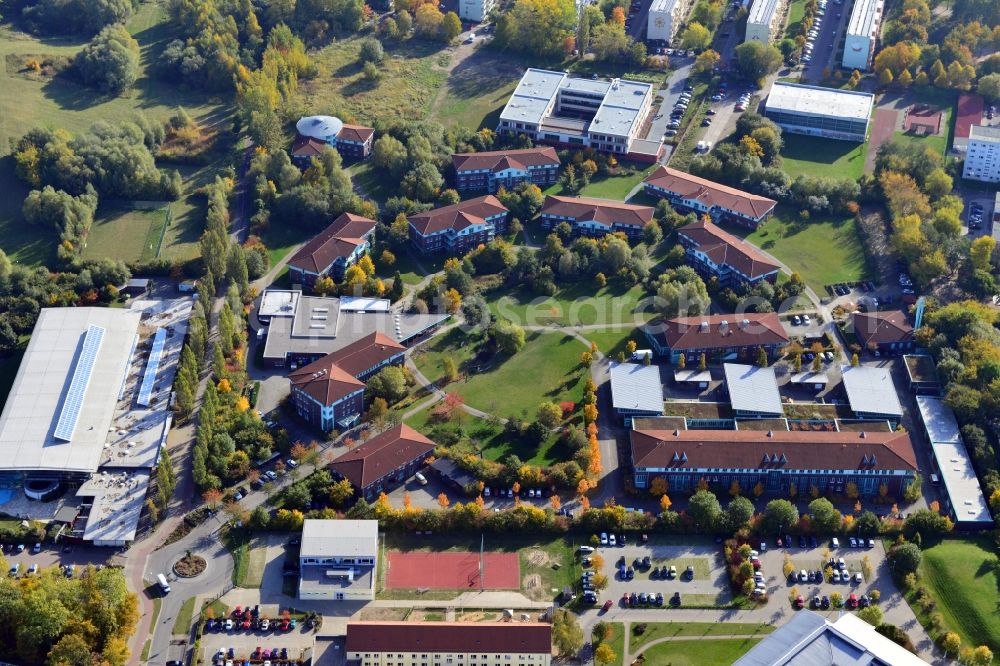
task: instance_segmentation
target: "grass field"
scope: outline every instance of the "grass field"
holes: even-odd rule
[[[594,331],[588,330],[582,333],[586,339],[597,344],[599,351],[610,358],[617,360],[619,353],[624,351],[629,340],[635,341],[638,349],[646,348],[647,342],[645,335],[639,328],[622,327],[623,328]]]
[[[896,132],[893,136],[892,140],[902,144],[916,144],[933,150],[938,153],[943,157],[947,149],[948,140],[947,135],[921,136],[913,135],[901,132]],[[946,118],[941,122],[947,123]]]
[[[172,630],[172,634],[177,635],[188,635],[192,622],[196,597],[190,597],[184,601],[178,612]]]
[[[806,0],[792,0],[788,7],[787,27],[785,32],[785,36],[794,39],[800,32],[800,24],[804,17]]]
[[[995,654],[1000,654],[1000,618],[997,614],[997,608],[1000,603],[1000,576],[998,572],[998,558],[989,540],[965,540],[949,539],[924,549],[920,571],[921,579],[937,602],[937,610],[943,614],[947,626],[958,633],[966,646],[988,645]]]
[[[635,633],[635,624],[632,625],[632,630],[629,640],[629,650],[631,654],[636,654],[645,646],[652,642],[665,638],[684,637],[700,638],[718,636],[750,636],[770,634],[776,627],[765,624],[740,623],[676,622],[651,622],[645,623],[646,629],[641,635]]]
[[[611,176],[595,176],[588,185],[581,189],[579,196],[609,199],[620,201],[624,201],[626,197],[635,186],[640,184],[656,165],[650,165],[630,164],[635,169],[633,173]],[[544,193],[550,195],[557,195],[562,193],[562,185],[558,183],[546,189]]]
[[[563,334],[531,332],[527,336],[526,343],[522,350],[510,357],[495,357],[487,362],[487,367],[474,370],[468,366],[473,352],[465,335],[447,335],[430,345],[427,352],[414,359],[421,371],[432,381],[442,378],[441,361],[445,354],[455,358],[463,377],[445,389],[463,396],[467,405],[501,416],[522,415],[533,419],[538,405],[544,401],[581,401],[585,372],[580,363],[580,354],[587,349],[576,339]]]
[[[609,637],[605,641],[612,650],[616,657],[615,661],[611,662],[608,666],[622,666],[624,654],[625,632],[625,625],[621,622],[608,622],[611,632]],[[598,642],[595,637],[594,642],[595,648]]]
[[[463,60],[449,73],[431,108],[430,119],[449,127],[466,127],[474,130],[481,127],[496,128],[500,113],[521,77],[526,65],[515,55],[481,47]]]
[[[652,646],[643,653],[645,658],[643,663],[674,666],[729,666],[758,643],[761,639],[749,638],[729,639],[676,640],[668,641]],[[630,653],[635,657],[635,653]]]
[[[233,558],[233,572],[232,577],[233,585],[237,587],[245,587],[247,582],[249,567],[250,537],[248,533],[241,529],[227,529],[222,536],[223,543],[229,550]]]
[[[121,260],[126,262],[147,261],[156,257],[167,220],[168,210],[166,206],[150,210],[137,210],[130,207],[113,206],[100,207],[88,237],[88,242],[83,254],[84,259],[97,259],[108,258]]]
[[[745,229],[730,227],[726,229],[772,254],[802,276],[805,282],[819,293],[826,284],[861,280],[869,278],[869,267],[853,218],[837,218],[816,216],[806,221],[800,220],[795,212],[784,206],[779,206],[773,218],[748,236]]]
[[[781,152],[781,168],[793,178],[800,175],[822,176],[855,180],[861,176],[864,170],[867,143],[859,143],[783,133],[784,146]]]
[[[642,303],[647,295],[642,287],[613,277],[603,289],[586,280],[564,284],[553,297],[539,296],[526,289],[511,291],[502,289],[499,293],[485,294],[494,315],[500,316],[522,325],[577,325],[642,323],[652,318],[655,314],[651,309],[651,303]]]

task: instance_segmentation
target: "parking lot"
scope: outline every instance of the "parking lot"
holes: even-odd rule
[[[978,192],[967,192],[965,198],[966,205],[963,213],[962,220],[966,228],[966,233],[971,237],[988,236],[993,234],[992,222],[994,211],[994,197],[992,193]]]
[[[4,544],[3,553],[10,567],[17,565],[19,569],[19,575],[24,575],[32,565],[37,565],[41,569],[57,566],[74,565],[77,574],[89,564],[98,565],[105,565],[115,552],[106,548],[90,546],[69,546],[68,552],[64,551],[63,547],[44,544],[38,553],[33,552],[35,543],[24,543],[24,550],[19,552],[17,548],[19,544]]]
[[[222,663],[229,659],[240,660],[257,658],[253,656],[258,648],[272,652],[277,650],[278,658],[271,658],[272,663],[281,663],[287,660],[305,659],[312,650],[314,638],[313,631],[301,625],[288,632],[242,630],[231,632],[205,631],[201,642],[203,663],[210,664],[222,649],[225,656]],[[232,658],[228,655],[232,648]],[[283,659],[282,654],[286,655]]]
[[[804,49],[803,54],[804,77],[812,82],[824,79],[823,70],[828,67],[832,70],[839,68],[840,62],[837,58],[838,45],[842,28],[850,18],[850,5],[842,0],[829,0],[823,10],[826,15],[817,18],[813,25],[816,32],[811,44],[811,54]],[[820,8],[824,7],[821,1]]]

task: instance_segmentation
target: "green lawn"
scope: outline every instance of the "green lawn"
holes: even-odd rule
[[[271,267],[275,266],[298,245],[307,241],[314,236],[316,232],[295,227],[284,227],[271,225],[263,235],[262,240],[268,249],[268,253]]]
[[[867,143],[859,143],[793,134],[785,132],[783,136],[784,144],[781,154],[782,159],[781,168],[793,178],[800,175],[822,176],[855,180],[861,176],[864,170],[865,158],[867,151]]]
[[[903,132],[895,132],[892,139],[894,141],[905,145],[910,144],[917,144],[933,150],[938,153],[943,157],[947,149],[947,135],[921,136],[908,134]],[[948,119],[945,119],[941,122],[946,123]]]
[[[773,218],[749,235],[745,229],[730,227],[726,228],[772,254],[802,276],[805,282],[818,292],[822,292],[825,284],[856,281],[869,278],[869,268],[854,219],[815,216],[806,221],[799,219],[797,213],[784,206],[779,206]]]
[[[654,646],[645,651],[645,663],[667,666],[729,666],[758,643],[761,639],[745,638],[743,639],[723,639],[683,640],[667,641]],[[632,653],[633,657],[638,656]]]
[[[190,597],[184,601],[178,613],[173,626],[172,633],[175,635],[186,635],[189,633],[193,616],[196,597]]]
[[[774,626],[763,624],[744,623],[672,622],[651,622],[645,623],[646,629],[641,635],[635,633],[636,624],[632,624],[632,631],[629,641],[629,650],[631,654],[636,654],[645,646],[654,641],[668,637],[702,637],[725,636],[752,636],[768,634],[774,630]]]
[[[998,558],[991,542],[985,539],[948,539],[925,549],[920,569],[921,579],[937,602],[937,610],[943,614],[947,626],[961,636],[963,645],[973,646],[987,644],[995,654],[1000,654],[1000,617],[996,614],[1000,599],[1000,576],[998,572]]]
[[[598,288],[589,280],[565,283],[553,297],[538,296],[527,289],[511,290],[505,289],[484,295],[494,315],[503,317],[522,325],[577,325],[642,323],[652,318],[651,302],[643,302],[646,298],[645,290],[640,285],[630,284],[613,277],[604,288]]]
[[[598,348],[604,355],[616,360],[621,352],[626,351],[626,346],[629,340],[635,341],[638,349],[647,348],[648,342],[643,332],[638,328],[623,327],[623,328],[594,331],[588,330],[583,332],[584,337],[588,340],[597,344]]]
[[[605,642],[610,646],[617,659],[608,666],[622,666],[624,654],[625,632],[624,624],[621,622],[607,622],[612,632]],[[595,648],[598,642],[595,637],[594,642]]]
[[[804,17],[806,0],[793,0],[789,3],[787,22],[787,27],[785,33],[785,37],[793,38],[799,34],[800,30],[800,24]]]
[[[581,189],[580,196],[624,201],[626,197],[635,186],[640,184],[656,166],[625,163],[635,170],[631,173],[609,176],[595,176],[588,185]],[[546,189],[544,194],[557,195],[562,193],[562,185],[558,183]]]
[[[455,358],[459,365],[460,379],[447,387],[447,391],[463,395],[467,405],[504,417],[513,415],[533,418],[538,405],[545,401],[570,401],[578,403],[582,397],[583,383],[586,374],[580,363],[580,354],[587,349],[581,342],[569,336],[557,333],[529,333],[524,348],[510,357],[496,356],[478,361],[472,361],[474,343],[463,334],[450,332],[426,347],[427,352],[413,357],[418,367],[432,382],[442,378],[441,361],[445,354]]]
[[[156,257],[167,220],[168,210],[166,206],[149,210],[136,210],[129,206],[100,206],[93,224],[82,256],[86,259],[97,259],[108,258],[131,262],[142,260],[147,261]]]
[[[249,569],[249,550],[250,537],[248,533],[241,529],[226,529],[222,537],[222,541],[232,555],[234,567],[232,577],[233,585],[239,587],[245,587]]]
[[[515,54],[479,47],[475,53],[465,59],[449,73],[432,106],[430,120],[440,123],[447,127],[463,127],[475,130],[483,126],[495,131],[502,110],[521,77],[526,66]]]

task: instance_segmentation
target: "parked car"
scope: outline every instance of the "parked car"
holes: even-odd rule
[[[800,595],[798,595],[795,600],[794,603],[794,607],[797,609],[801,609],[803,608],[805,603],[803,597]]]

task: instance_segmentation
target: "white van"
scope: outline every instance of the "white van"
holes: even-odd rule
[[[171,589],[163,573],[157,575],[157,581],[163,595],[166,595],[170,593]]]
[[[426,485],[429,483],[428,482],[425,476],[418,472],[415,475],[416,480],[422,485]]]

